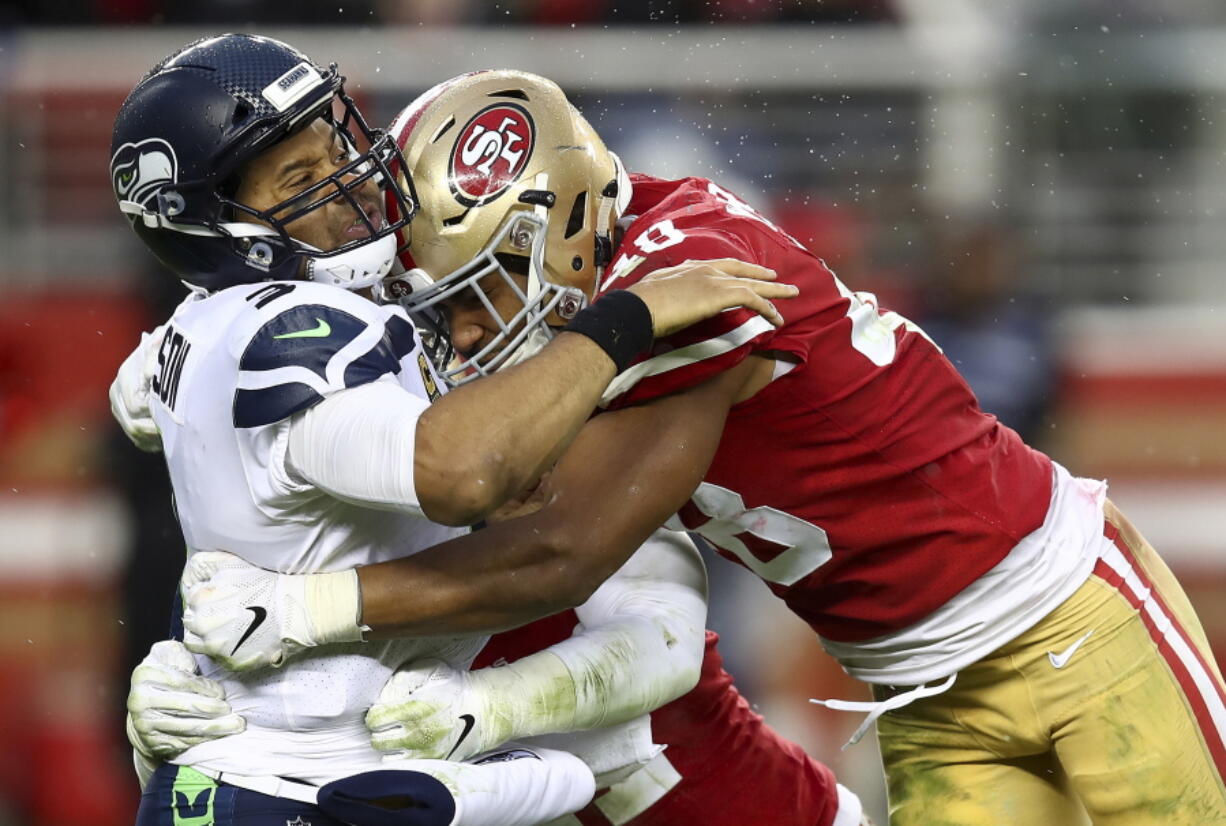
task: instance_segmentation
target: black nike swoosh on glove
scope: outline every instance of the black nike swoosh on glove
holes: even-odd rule
[[[463,731],[451,750],[444,759],[449,760],[470,733],[475,725],[475,719],[473,715],[469,714],[459,715],[459,719],[464,722],[464,726]]]
[[[231,657],[237,650],[262,624],[266,620],[267,612],[265,608],[258,606],[254,606],[245,608],[254,614],[253,620],[235,646],[231,653]]]

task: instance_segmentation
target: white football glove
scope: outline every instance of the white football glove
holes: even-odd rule
[[[239,733],[245,729],[245,721],[232,710],[219,683],[199,675],[194,658],[180,642],[168,640],[155,643],[146,657],[133,672],[127,702],[129,726],[128,735],[133,747],[146,756],[163,760],[173,758],[189,748],[204,742]]]
[[[470,672],[456,669],[441,660],[423,659],[398,670],[388,682],[365,717],[373,746],[384,754],[384,761],[408,759],[438,759],[462,761],[501,745],[513,736],[513,721],[508,713],[519,697],[493,697],[484,669]]]
[[[246,722],[231,710],[218,683],[198,675],[194,658],[178,641],[162,641],[154,644],[150,652],[132,673],[125,727],[128,739],[133,748],[133,763],[142,792],[163,759],[172,758],[198,743],[243,732]]]
[[[361,641],[364,628],[357,623],[361,608],[361,594],[355,569],[331,573],[295,575],[272,573],[225,552],[197,552],[190,556],[182,578],[184,642],[188,650],[208,656],[227,669],[241,671],[267,666],[280,666],[290,656],[302,650],[324,644]]]
[[[161,437],[153,418],[150,407],[150,393],[152,377],[157,370],[157,355],[167,328],[165,324],[158,327],[151,333],[142,333],[140,345],[125,359],[109,389],[109,395],[112,414],[130,440],[140,449],[147,452],[156,452],[162,450]]]

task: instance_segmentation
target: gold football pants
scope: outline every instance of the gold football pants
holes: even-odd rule
[[[1112,545],[1085,584],[1053,612],[1021,636],[961,672],[950,691],[884,714],[877,723],[888,784],[892,825],[901,826],[1058,826],[1085,822],[1076,798],[1096,825],[1226,824],[1226,690],[1202,629],[1184,593],[1156,552],[1108,501],[1104,534]]]

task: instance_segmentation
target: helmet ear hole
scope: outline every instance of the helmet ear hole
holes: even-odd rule
[[[236,105],[232,117],[232,124],[236,125],[241,123],[247,119],[252,110],[249,104],[245,101],[239,100]]]
[[[572,206],[565,229],[564,238],[568,239],[572,237],[582,230],[586,222],[586,209],[587,191],[582,191],[577,196]]]

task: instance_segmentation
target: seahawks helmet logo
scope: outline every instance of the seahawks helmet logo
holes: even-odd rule
[[[112,159],[111,168],[112,183],[118,200],[136,202],[147,208],[156,208],[151,202],[164,185],[177,182],[177,159],[174,151],[168,142],[159,138],[149,138],[136,143],[126,143],[118,149]]]

